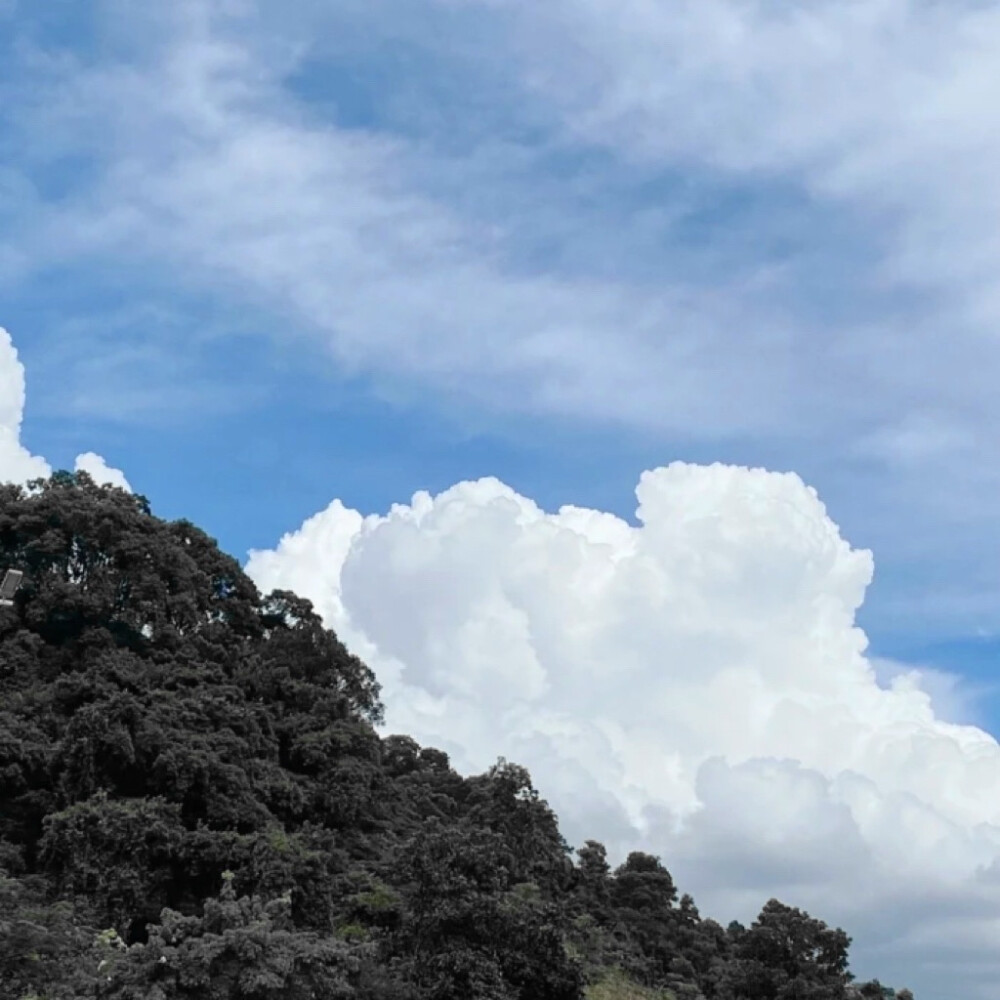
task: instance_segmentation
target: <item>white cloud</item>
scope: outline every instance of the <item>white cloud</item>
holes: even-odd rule
[[[715,170],[758,186],[764,180],[792,185],[815,202],[833,205],[869,227],[870,272],[854,294],[876,287],[944,295],[944,302],[925,299],[935,323],[910,335],[911,359],[900,358],[892,373],[897,381],[932,360],[942,361],[931,346],[993,328],[1000,317],[1000,276],[996,264],[1000,241],[1000,179],[993,165],[1000,157],[1000,110],[990,96],[1000,87],[1000,5],[994,2],[929,3],[924,0],[853,2],[774,3],[763,0],[682,0],[668,5],[629,0],[616,4],[560,0],[519,10],[525,79],[536,93],[560,107],[566,129],[586,142],[605,146],[627,161]]]
[[[880,686],[887,687],[902,684],[914,685],[930,696],[937,717],[945,721],[959,723],[980,724],[980,704],[987,697],[996,693],[997,687],[993,684],[971,682],[961,675],[924,665],[918,666],[880,657],[871,657],[871,662]]]
[[[43,459],[33,455],[21,445],[20,437],[25,399],[24,369],[8,332],[0,327],[0,481],[23,483],[31,479],[50,475],[51,469]]]
[[[88,452],[77,456],[75,463],[75,471],[85,471],[99,484],[106,484],[118,487],[129,492],[133,492],[131,487],[121,470],[109,467],[101,456],[93,452]]]
[[[32,50],[3,94],[25,162],[11,166],[5,253],[24,275],[52,265],[102,267],[196,296],[294,350],[319,344],[340,374],[371,373],[410,400],[613,422],[669,441],[673,453],[702,454],[720,440],[727,455],[805,471],[838,501],[857,536],[875,544],[895,582],[875,601],[887,630],[994,628],[1000,542],[991,530],[1000,479],[1000,418],[995,387],[1000,355],[994,234],[1000,231],[996,110],[987,100],[1000,65],[997,5],[908,2],[781,4],[724,0],[454,4],[429,0],[405,4],[285,5],[278,16],[261,5],[196,1],[161,9],[107,2],[105,25],[130,51],[129,61],[90,61]],[[213,394],[188,366],[149,366],[127,352],[109,394],[76,359],[84,395],[63,394],[65,405],[123,420],[153,402],[160,413],[197,386],[199,406]],[[361,78],[374,104],[413,111],[363,127],[346,127],[341,110],[352,102],[323,73],[354,75],[352,45],[364,36]],[[69,153],[87,163],[59,199],[48,201],[30,178],[59,169]],[[405,85],[379,90],[385,64],[402,44],[417,62]],[[434,66],[461,52],[447,89],[421,79],[420,59]],[[163,359],[188,357],[177,343],[192,321],[155,334]],[[303,65],[319,80],[315,102],[289,84]],[[476,107],[439,107],[469,89]],[[758,206],[749,218],[731,207],[744,199]]]
[[[803,237],[801,257],[823,248],[809,297],[796,294],[799,271],[754,255],[763,235],[756,218],[742,266],[705,286],[686,281],[672,204],[646,233],[626,214],[601,220],[598,233],[622,259],[612,278],[524,264],[519,241],[546,243],[533,170],[509,170],[536,150],[478,147],[472,156],[323,119],[284,86],[297,58],[214,13],[221,5],[185,2],[173,22],[131,32],[123,4],[110,8],[134,58],[125,66],[36,58],[13,101],[30,167],[73,153],[92,158],[80,184],[48,207],[31,184],[11,185],[9,244],[0,253],[20,270],[78,259],[124,262],[281,318],[280,335],[318,334],[342,367],[388,372],[501,406],[613,419],[695,440],[755,435],[794,464],[790,440],[856,503],[888,552],[911,555],[924,602],[902,604],[902,626],[995,618],[997,454],[997,275],[1000,25],[997,4],[882,0],[809,4],[692,0],[406,5],[411,22],[442,6],[498,14],[490,58],[523,74],[568,158],[602,145],[622,167],[733,180],[751,193],[773,183],[802,196],[794,215],[825,206],[859,238],[847,278],[825,270],[846,260],[820,225]],[[976,863],[994,857],[996,743],[966,725],[947,678],[867,662],[853,618],[871,572],[868,558],[843,546],[819,505],[793,478],[676,469],[643,480],[644,527],[586,510],[547,515],[495,482],[470,483],[375,519],[334,506],[250,564],[261,578],[307,592],[386,680],[396,727],[446,746],[466,768],[518,749],[577,837],[597,833],[621,847],[643,837],[682,861],[709,898],[753,908],[792,858],[798,892],[875,941],[880,915],[895,934],[892,954],[930,963],[928,944],[978,940],[998,909],[991,882],[969,888]],[[0,340],[0,475],[28,476],[45,466],[19,445],[24,375]],[[503,194],[519,211],[489,227],[468,212],[467,174],[487,199]],[[587,233],[573,213],[560,221],[555,258]],[[429,174],[454,180],[453,200],[420,187]],[[776,845],[752,818],[780,819]],[[652,278],[631,268],[653,246]],[[725,893],[742,876],[751,883],[738,901]],[[860,319],[825,316],[855,302]],[[845,454],[877,464],[847,472]]]
[[[715,275],[710,288],[662,274],[647,283],[527,266],[519,258],[523,217],[489,226],[418,182],[436,174],[461,178],[468,162],[425,144],[377,131],[344,128],[304,107],[284,85],[304,41],[278,53],[272,39],[256,36],[211,3],[192,3],[154,30],[162,44],[143,47],[143,61],[76,70],[38,83],[22,141],[44,160],[51,135],[98,160],[95,182],[47,211],[37,205],[28,228],[18,236],[23,254],[40,263],[106,254],[168,266],[173,280],[276,313],[319,342],[342,369],[430,383],[457,397],[498,408],[577,415],[694,432],[700,437],[781,426],[794,404],[794,371],[786,351],[792,334],[784,317],[759,294],[760,275]],[[509,178],[479,175],[481,185],[509,186]],[[722,350],[733,365],[717,365]]]
[[[677,463],[644,473],[637,489],[639,527],[598,511],[567,507],[552,515],[495,479],[461,483],[435,497],[420,493],[383,516],[364,516],[335,502],[267,552],[252,552],[246,568],[262,589],[284,586],[308,596],[350,647],[371,664],[384,684],[388,728],[443,747],[464,772],[485,769],[500,753],[525,764],[556,810],[571,843],[602,838],[617,857],[640,847],[659,853],[710,916],[750,919],[771,893],[842,925],[856,938],[855,970],[916,988],[922,1000],[943,1000],[959,980],[957,920],[968,921],[983,936],[1000,916],[1000,895],[979,873],[1000,860],[1000,746],[986,731],[942,720],[933,700],[950,692],[943,680],[869,661],[855,617],[873,572],[871,553],[848,546],[815,493],[794,475],[718,465],[701,467]],[[977,950],[991,977],[963,983],[962,996],[989,998],[1000,960]],[[938,944],[914,943],[933,933]]]
[[[26,483],[34,478],[46,478],[52,474],[51,466],[43,458],[32,455],[21,443],[20,437],[25,403],[25,380],[24,369],[9,333],[0,327],[0,482]],[[132,491],[121,471],[108,467],[104,459],[93,452],[87,452],[76,457],[75,469],[88,471],[98,483],[110,483]]]

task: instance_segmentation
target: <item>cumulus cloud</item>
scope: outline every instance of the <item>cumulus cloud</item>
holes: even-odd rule
[[[972,922],[983,935],[1000,915],[1000,896],[977,877],[1000,857],[1000,746],[986,731],[942,720],[933,700],[949,687],[916,671],[873,665],[855,617],[873,573],[873,556],[846,543],[815,492],[796,476],[749,468],[676,464],[643,473],[638,486],[637,527],[604,512],[569,506],[551,514],[495,479],[461,483],[435,497],[421,492],[383,516],[363,516],[335,501],[269,551],[252,551],[246,568],[262,588],[288,587],[311,598],[326,620],[377,672],[384,685],[388,728],[445,748],[462,771],[484,770],[500,753],[526,764],[558,813],[571,843],[601,838],[617,858],[638,847],[659,853],[711,916],[750,919],[769,894],[843,924],[857,939],[855,969],[918,987],[922,1000],[954,995],[954,967],[944,976],[934,963],[955,961],[948,938],[960,921]],[[980,980],[961,995],[987,997]],[[914,944],[934,931],[937,947]]]
[[[51,475],[51,469],[43,459],[33,455],[21,445],[20,437],[25,399],[25,386],[24,369],[8,332],[0,327],[0,481],[25,482],[31,479]]]
[[[43,458],[32,455],[21,443],[20,436],[26,398],[25,373],[10,335],[5,329],[0,328],[0,482],[11,482],[23,484],[35,478],[46,478],[52,474],[51,466]],[[102,456],[88,451],[75,459],[75,469],[87,471],[99,483],[108,483],[132,491],[122,471],[108,467]]]
[[[76,471],[85,471],[99,484],[106,484],[118,487],[132,493],[132,489],[122,471],[108,466],[103,457],[93,452],[87,452],[76,457],[75,466]]]

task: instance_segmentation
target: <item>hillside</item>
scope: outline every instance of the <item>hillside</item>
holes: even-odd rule
[[[402,735],[379,736],[382,708],[378,680],[321,622],[309,602],[283,590],[262,596],[234,560],[190,522],[157,519],[144,498],[95,484],[85,473],[61,473],[27,487],[0,485],[0,572],[16,567],[25,573],[12,607],[0,607],[0,1000],[221,998],[403,1000],[826,1000],[849,997],[848,935],[773,899],[749,928],[704,919],[658,858],[637,851],[612,871],[597,840],[572,850],[526,769],[501,759],[483,775],[460,777],[445,754]],[[849,987],[856,996],[881,997],[881,986]]]

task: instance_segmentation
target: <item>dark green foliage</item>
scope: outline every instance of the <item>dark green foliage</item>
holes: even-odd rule
[[[828,1000],[845,995],[848,938],[773,900],[750,929],[703,920],[657,857],[636,852],[612,873],[602,844],[587,840],[574,866],[554,815],[524,768],[501,759],[483,775],[462,779],[445,754],[399,734],[380,738],[373,727],[383,718],[376,678],[322,623],[309,602],[283,590],[262,596],[237,564],[191,523],[159,521],[143,498],[96,484],[85,474],[59,473],[26,489],[0,484],[0,571],[15,566],[26,574],[13,606],[0,608],[0,1000],[306,1000],[580,1000],[588,987],[603,999],[630,982],[638,995],[711,1000]]]
[[[81,994],[94,982],[91,971],[96,971],[97,959],[93,946],[94,932],[76,913],[72,904],[64,900],[50,900],[46,880],[36,876],[13,878],[0,869],[0,997],[6,999],[42,995],[57,1000],[67,1000]]]
[[[757,919],[746,933],[742,934],[734,952],[735,961],[726,972],[724,996],[757,1000],[842,1000],[850,978],[848,971],[848,953],[850,939],[841,929],[834,930],[800,910],[791,908],[772,898],[765,906]]]
[[[511,997],[526,1000],[573,1000],[580,996],[580,974],[563,947],[562,916],[559,907],[545,901],[535,883],[514,882],[520,867],[506,835],[465,821],[449,827],[433,820],[408,843],[400,871],[406,905],[400,929],[388,938],[384,958],[408,962],[412,981],[427,1000],[448,1000],[463,997]],[[486,778],[495,781],[495,771]]]
[[[105,980],[97,986],[96,995],[104,1000],[232,1000],[249,996],[259,1000],[345,1000],[355,995],[349,981],[358,964],[346,946],[335,939],[296,929],[290,913],[291,904],[287,896],[263,903],[259,897],[237,899],[230,880],[225,881],[219,897],[205,900],[201,916],[185,916],[168,909],[163,910],[159,923],[151,928],[148,942],[113,952],[104,960],[100,971]]]
[[[92,797],[46,816],[43,822],[44,833],[38,845],[39,869],[49,875],[53,886],[61,897],[86,902],[102,926],[125,927],[136,917],[154,918],[167,899],[171,876],[170,863],[184,834],[177,807],[158,798],[110,799],[103,789]]]
[[[511,879],[516,882],[534,881],[549,898],[563,892],[572,879],[572,865],[569,859],[570,849],[560,834],[555,815],[533,786],[528,770],[502,758],[485,775],[468,779],[470,792],[467,798],[468,818],[472,822],[498,832],[512,855]]]

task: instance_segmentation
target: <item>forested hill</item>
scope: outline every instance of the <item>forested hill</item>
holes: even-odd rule
[[[573,853],[525,769],[501,760],[485,774],[463,779],[442,752],[400,735],[379,738],[381,707],[376,677],[321,622],[308,602],[284,590],[261,596],[237,563],[191,522],[158,520],[144,498],[96,484],[85,474],[60,473],[27,487],[0,485],[0,567],[25,573],[12,607],[0,607],[0,1000],[174,1000],[348,1000],[668,1000],[816,1000],[889,994],[876,983],[848,987],[848,936],[772,899],[750,928],[704,919],[656,857],[637,852],[611,872],[601,843],[589,841]]]

